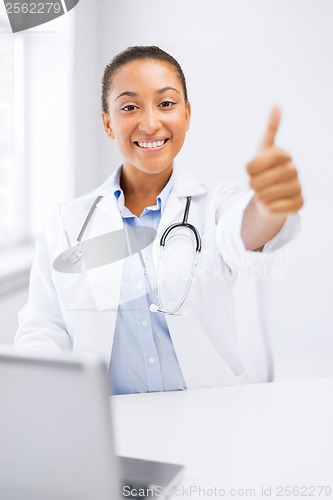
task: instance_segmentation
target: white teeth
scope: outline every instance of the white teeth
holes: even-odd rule
[[[165,140],[161,140],[163,141],[145,142],[138,142],[138,145],[142,148],[155,148],[160,147],[167,141]]]

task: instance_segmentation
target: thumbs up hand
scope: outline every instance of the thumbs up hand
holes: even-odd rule
[[[282,216],[286,216],[290,213],[295,212],[301,208],[303,204],[303,200],[299,181],[297,171],[292,162],[292,158],[286,153],[276,146],[275,142],[275,138],[279,125],[281,117],[281,109],[277,106],[272,108],[264,135],[258,149],[257,155],[251,160],[247,166],[247,171],[250,177],[250,185],[255,193],[255,202],[258,208],[264,212]]]

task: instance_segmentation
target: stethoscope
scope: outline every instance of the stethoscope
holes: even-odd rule
[[[182,221],[168,226],[163,233],[160,240],[160,251],[158,271],[157,282],[157,293],[158,305],[154,304],[150,304],[150,312],[158,312],[167,315],[177,315],[181,314],[179,310],[184,303],[188,295],[192,283],[199,254],[201,251],[201,239],[200,234],[197,228],[188,222],[188,219],[191,202],[191,196],[188,195]],[[173,309],[168,310],[163,307],[161,296],[161,264],[163,260],[167,239],[172,231],[180,227],[184,227],[188,229],[193,233],[195,240],[195,252],[190,272],[188,281],[180,301]],[[81,246],[82,239],[89,223],[96,209],[97,205],[104,196],[99,195],[95,200],[91,207],[78,236],[75,243],[75,249],[70,253],[68,258],[71,265],[73,265],[78,263],[83,257]]]
[[[191,201],[191,196],[188,196],[182,222],[175,223],[167,227],[163,233],[160,240],[160,260],[158,268],[157,287],[157,291],[158,305],[154,304],[150,304],[150,312],[158,312],[167,315],[179,315],[178,311],[184,303],[188,295],[192,282],[198,258],[199,254],[201,251],[201,238],[198,229],[188,222],[188,218]],[[167,238],[173,230],[180,227],[186,227],[195,235],[196,247],[188,282],[183,295],[179,303],[171,310],[164,309],[162,302],[160,290],[160,285],[161,281],[160,277],[161,267],[161,263],[163,259],[163,255],[165,248]]]

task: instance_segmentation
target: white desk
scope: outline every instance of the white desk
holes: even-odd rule
[[[142,458],[182,463],[187,467],[182,486],[188,490],[177,490],[177,498],[203,498],[211,496],[214,488],[222,490],[215,494],[215,498],[226,496],[237,498],[328,498],[333,499],[333,378],[324,379],[249,385],[177,392],[122,396],[114,396],[112,400],[116,437],[116,449],[119,454]],[[292,494],[278,486],[285,487],[289,486],[304,487]],[[318,489],[317,486],[331,486],[332,492]],[[201,486],[201,495],[193,490]],[[230,488],[238,489],[237,495]],[[188,489],[192,484],[192,495]],[[262,487],[267,488],[264,495]]]

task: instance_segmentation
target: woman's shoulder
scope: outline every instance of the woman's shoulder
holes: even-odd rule
[[[58,209],[62,210],[66,210],[85,209],[91,204],[98,198],[102,198],[111,194],[113,190],[115,176],[117,175],[118,169],[117,169],[101,184],[82,194],[74,198],[69,200],[61,201],[58,205]]]
[[[220,181],[213,177],[207,178],[204,174],[201,176],[194,175],[186,169],[178,168],[174,172],[174,190],[178,196],[186,196],[205,195],[212,199],[214,199],[218,202],[227,199],[241,197],[249,192],[248,188],[240,183],[227,180],[222,180]]]
[[[60,201],[45,214],[44,222],[42,224],[39,232],[46,232],[46,233],[54,231],[57,226],[62,226],[64,220],[82,220],[83,215],[88,213],[90,209],[98,197],[103,197],[108,195],[112,192],[111,187],[111,182],[110,181],[113,174],[100,185],[74,198]]]

